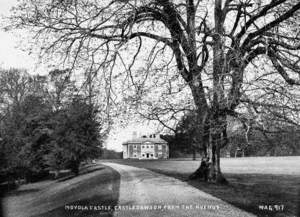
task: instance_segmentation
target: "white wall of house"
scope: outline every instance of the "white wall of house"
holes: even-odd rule
[[[141,145],[141,155],[140,159],[157,159],[156,155],[155,154],[155,148],[153,143],[147,142]]]
[[[122,145],[123,147],[122,146],[123,150],[123,159],[128,159],[129,158],[128,154],[129,156],[128,151],[128,146],[126,145]]]
[[[164,159],[169,158],[169,149],[167,143],[157,143],[149,142],[145,142],[143,143],[132,143],[128,144],[128,143],[123,145],[123,159],[129,159],[127,158],[134,159],[159,159],[163,158]]]

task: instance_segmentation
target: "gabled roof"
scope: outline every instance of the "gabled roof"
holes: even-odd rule
[[[135,138],[137,139],[132,139],[127,141],[122,144],[125,145],[129,143],[140,144],[147,142],[157,143],[161,144],[165,144],[168,143],[164,140],[160,138]]]

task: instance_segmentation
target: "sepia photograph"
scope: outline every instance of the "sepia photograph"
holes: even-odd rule
[[[0,217],[255,217],[300,217],[300,0],[0,0]]]

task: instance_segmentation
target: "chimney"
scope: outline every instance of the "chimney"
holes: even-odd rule
[[[132,135],[132,139],[136,139],[137,137],[137,132],[135,131],[133,131]]]

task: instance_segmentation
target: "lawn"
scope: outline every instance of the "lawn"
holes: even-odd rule
[[[3,213],[0,213],[0,216],[7,217],[50,217],[83,216],[87,217],[98,216],[108,217],[113,215],[113,211],[96,209],[90,210],[71,210],[65,207],[77,206],[80,207],[89,206],[94,206],[93,207],[101,205],[106,206],[112,206],[117,205],[119,194],[120,175],[117,172],[108,167],[97,165],[90,165],[81,170],[79,176],[73,177],[74,176],[63,177],[57,180],[50,180],[22,185],[17,190],[10,192],[4,197],[2,202],[3,206]]]
[[[210,183],[206,183],[199,181],[192,181],[188,180],[188,176],[199,167],[199,161],[171,159],[169,160],[115,160],[114,162],[150,169],[150,170],[177,178],[187,182],[191,185],[199,189],[215,196],[237,207],[260,216],[300,216],[300,169],[300,157],[251,157],[247,158],[227,158],[221,159],[221,164],[222,170],[230,183],[227,185],[218,185]]]

